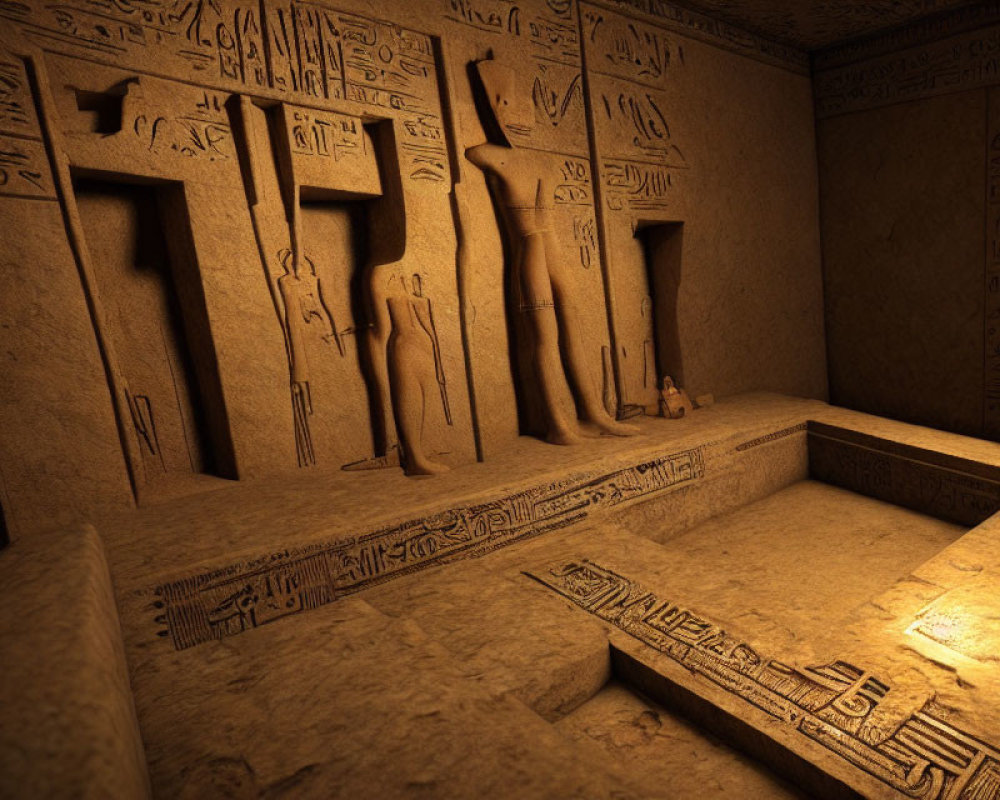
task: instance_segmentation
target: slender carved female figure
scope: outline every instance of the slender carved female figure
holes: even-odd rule
[[[496,179],[497,201],[506,219],[512,257],[512,287],[516,296],[508,299],[515,312],[524,315],[531,342],[528,355],[535,367],[547,429],[547,440],[556,444],[573,444],[580,439],[578,420],[561,409],[558,399],[564,373],[560,347],[564,350],[568,375],[585,420],[594,424],[602,433],[621,436],[635,434],[636,428],[613,420],[602,406],[599,388],[592,376],[582,337],[582,321],[573,297],[574,286],[559,251],[552,220],[553,187],[547,177],[546,154],[514,147],[507,131],[529,132],[534,123],[534,110],[527,95],[516,92],[514,70],[489,58],[475,64],[494,118],[483,123],[503,144],[486,143],[467,149],[466,158]]]
[[[434,474],[448,471],[448,466],[434,461],[425,454],[423,446],[424,422],[429,404],[440,396],[434,345],[430,334],[429,307],[425,301],[416,302],[407,296],[390,296],[386,300],[392,327],[387,348],[388,369],[394,414],[407,474]]]

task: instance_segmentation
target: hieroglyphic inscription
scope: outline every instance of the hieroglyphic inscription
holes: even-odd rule
[[[665,115],[666,102],[660,93],[621,84],[606,88],[601,92],[597,114],[606,118],[608,128],[619,132],[619,137],[610,140],[626,146],[627,150],[618,152],[632,153],[654,159],[658,162],[671,160],[683,163],[683,156],[671,140],[670,126]]]
[[[992,0],[954,9],[946,14],[939,14],[916,20],[906,25],[893,27],[883,31],[819,50],[811,53],[814,70],[820,71],[878,57],[912,47],[919,47],[953,36],[1000,22],[1000,3]]]
[[[573,65],[579,63],[579,45],[574,4],[563,0],[549,0],[543,3],[512,0],[444,0],[444,16],[449,20],[467,25],[484,32],[515,36],[527,43],[538,60],[551,61]]]
[[[375,110],[373,116],[397,118],[405,175],[412,180],[442,183],[449,177],[432,43],[428,36],[385,22],[340,12],[321,4],[291,0],[229,0],[224,4],[167,0],[157,3],[70,0],[62,4],[0,4],[0,19],[15,20],[28,37],[48,49],[162,77],[188,81],[202,87],[271,96],[309,104],[346,101]]]
[[[522,8],[510,0],[446,0],[445,18],[468,25],[484,32],[520,35],[522,23]]]
[[[158,153],[166,150],[188,158],[200,158],[212,161],[229,159],[235,157],[235,149],[228,117],[225,108],[225,97],[217,92],[203,91],[193,102],[189,101],[176,113],[153,113],[154,106],[141,103],[126,103],[123,107],[132,109],[132,114],[123,121],[123,130],[138,137],[150,153]],[[180,104],[175,101],[157,104],[158,108],[165,111],[171,104],[175,107]],[[133,92],[141,83],[137,81],[129,85],[129,93]],[[185,92],[183,97],[188,98],[189,94]]]
[[[56,196],[49,163],[35,109],[24,60],[0,48],[0,196],[55,200]]]
[[[37,139],[40,135],[37,118],[23,60],[0,49],[0,133]]]
[[[608,210],[615,211],[627,209],[638,212],[665,208],[668,204],[669,194],[674,184],[671,168],[663,165],[617,159],[603,162],[603,183],[605,190],[605,200]]]
[[[581,14],[586,44],[596,55],[587,62],[589,72],[623,79],[635,83],[655,88],[661,86],[671,66],[671,61],[683,61],[683,50],[670,39],[665,31],[655,26],[641,23],[629,18],[593,6],[582,6]]]
[[[804,74],[809,75],[809,61],[806,51],[767,39],[735,26],[682,6],[663,0],[601,0],[601,4],[607,7],[649,15],[659,24],[673,32],[770,64]]]
[[[667,114],[669,101],[664,89],[670,76],[683,62],[683,52],[662,29],[592,5],[581,5],[581,17],[584,33],[584,45],[589,75],[589,100],[601,163],[601,184],[604,207],[608,210],[643,214],[663,210],[668,206],[677,170],[687,169],[686,157],[672,136]]]
[[[447,152],[442,126],[433,50],[430,38],[426,35],[388,24],[348,15],[340,15],[347,98],[356,102],[385,109],[399,118],[400,147],[408,161],[407,176],[414,180],[440,183],[448,179]]]
[[[0,195],[44,199],[55,199],[55,193],[44,145],[41,141],[17,138],[0,134]]]
[[[984,375],[984,437],[1000,441],[1000,89],[994,88],[988,91],[988,105],[986,200],[986,250],[985,261],[984,348],[985,352]]]
[[[768,657],[710,620],[681,605],[661,597],[628,578],[586,560],[557,562],[526,574],[582,608],[683,666],[686,670],[766,713],[774,720],[905,795],[930,800],[993,800],[1000,797],[1000,750],[949,723],[947,714],[931,700],[898,721],[875,713],[892,688],[870,672],[844,661],[801,669]]]
[[[366,143],[361,122],[358,118],[330,112],[319,112],[297,107],[292,110],[288,118],[289,130],[289,140],[292,152],[297,155],[312,156],[332,159],[335,163],[347,158],[366,156]]]
[[[571,225],[573,241],[579,252],[579,263],[588,270],[598,259],[597,227],[594,214],[590,163],[587,159],[567,157],[562,160],[559,167],[559,178],[554,193],[553,202],[558,211],[569,213],[570,217],[566,223],[567,231]]]
[[[20,22],[31,39],[45,46],[67,50],[73,54],[140,67],[151,51],[155,51],[158,63],[170,76],[230,88],[261,85],[265,77],[259,1],[255,0],[231,0],[225,4],[171,0],[160,3],[113,2],[109,0],[71,1],[63,3],[0,4],[0,16]]]
[[[341,48],[340,21],[336,14],[327,11],[324,7],[307,3],[286,3],[270,1],[266,3],[266,31],[268,39],[269,79],[271,87],[309,98],[342,99],[345,93]]]
[[[671,130],[668,114],[684,58],[682,46],[663,26],[640,21],[597,4],[580,3],[580,16],[584,61],[587,71],[587,112],[592,131],[593,158],[599,173],[595,191],[600,231],[617,400],[616,416],[625,417],[637,409],[656,409],[658,376],[652,303],[638,299],[653,296],[646,254],[634,238],[639,228],[676,217],[670,207],[679,171],[687,168],[687,161]]]
[[[856,64],[825,70],[816,74],[814,78],[817,117],[822,118],[996,84],[1000,81],[1000,26],[994,26],[917,48],[913,48]]]
[[[522,133],[511,131],[515,146],[526,147],[585,158],[589,151],[586,131],[581,69],[579,63],[573,65],[535,60],[530,83],[530,91],[535,114],[535,125],[531,131]]]
[[[344,54],[345,77],[349,99],[368,104],[387,107],[401,111],[428,112],[426,100],[436,94],[433,58],[430,40],[424,35],[398,28],[391,25],[344,14],[339,16]]]
[[[811,478],[959,524],[976,526],[1000,509],[1000,468],[971,462],[817,423],[810,422],[808,436],[809,472]]]
[[[540,485],[494,501],[448,509],[442,512],[326,545],[317,545],[301,551],[283,551],[208,573],[157,586],[153,611],[162,637],[170,637],[177,650],[238,633],[284,616],[331,602],[336,596],[356,592],[377,584],[437,564],[482,555],[522,539],[578,522],[600,511],[639,500],[703,477],[705,468],[701,449],[672,454],[596,477],[576,476],[554,483]]]
[[[554,193],[554,204],[559,205],[573,205],[585,207],[590,207],[592,200],[592,191],[589,161],[585,159],[571,158],[565,158],[559,168],[559,181]]]

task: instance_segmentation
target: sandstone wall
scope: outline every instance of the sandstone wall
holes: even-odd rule
[[[824,273],[831,402],[936,428],[995,439],[1000,435],[1000,198],[999,188],[1000,106],[997,51],[1000,35],[993,8],[974,6],[964,11],[815,55]]]
[[[617,420],[656,410],[659,381],[670,373],[694,395],[770,390],[823,399],[826,392],[813,105],[805,55],[666,3],[589,3],[572,0],[407,0],[379,4],[222,0],[218,3],[29,3],[0,6],[0,139],[2,143],[0,312],[4,383],[0,412],[0,499],[12,539],[32,530],[235,479],[293,480],[303,469],[452,468],[491,457],[520,433],[539,431],[535,369],[518,331],[533,312],[511,280],[532,241],[541,242],[552,281],[565,374],[549,406],[595,419],[588,395]],[[524,231],[524,204],[465,156],[468,149],[497,139],[531,186],[536,230]],[[477,62],[500,63],[513,76],[502,100],[487,93]],[[527,123],[498,124],[496,104],[528,106]]]

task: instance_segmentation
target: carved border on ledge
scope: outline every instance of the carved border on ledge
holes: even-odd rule
[[[333,602],[338,596],[351,594],[428,567],[482,555],[524,539],[587,519],[594,513],[651,496],[675,486],[698,480],[705,475],[704,449],[699,447],[650,460],[595,477],[577,476],[562,481],[540,485],[491,501],[454,507],[432,515],[381,528],[345,540],[283,551],[156,586],[152,608],[158,636],[171,639],[177,650],[238,634],[285,617]]]
[[[774,66],[806,76],[810,75],[810,63],[806,51],[777,42],[694,10],[663,0],[587,0],[595,5],[621,13],[635,15],[640,20],[654,23],[674,33]]]
[[[770,433],[742,443],[735,447],[735,452],[742,452],[800,433],[805,433],[808,427],[808,423],[805,422],[777,431]]]
[[[919,797],[925,800],[1000,800],[1000,750],[948,722],[948,713],[931,700],[902,720],[875,713],[892,688],[871,672],[844,661],[800,669],[765,656],[709,620],[652,593],[635,582],[591,561],[560,561],[526,575],[737,698],[766,713],[793,734],[797,734],[908,797]]]
[[[926,44],[844,66],[814,71],[815,116],[821,120],[845,114],[862,111],[1000,84],[1000,23],[968,32],[960,33]]]
[[[960,525],[975,527],[1000,510],[1000,467],[945,454],[810,420],[808,427],[808,460],[810,478]]]
[[[1000,22],[1000,0],[988,1],[940,13],[879,32],[816,50],[812,54],[812,65],[814,70],[821,71],[876,58],[905,49],[927,45],[944,38],[951,37]]]

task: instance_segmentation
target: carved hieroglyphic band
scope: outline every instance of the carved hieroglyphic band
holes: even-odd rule
[[[807,423],[800,423],[800,424],[767,434],[762,436],[742,443],[735,448],[736,452],[741,452],[755,448],[793,435],[797,433],[805,432],[807,428]]]
[[[940,519],[971,527],[978,525],[1000,510],[1000,468],[994,465],[937,452],[810,420],[808,424],[808,446],[809,474],[811,478]]]
[[[809,74],[809,58],[804,50],[766,38],[740,27],[707,15],[686,6],[673,3],[668,0],[597,0],[600,4],[612,9],[641,16],[662,26],[675,33],[775,66],[802,74]]]
[[[819,71],[814,74],[814,90],[817,118],[822,119],[844,114],[1000,84],[1000,26],[994,25],[864,61]]]
[[[338,595],[349,594],[431,566],[485,554],[522,539],[584,520],[598,511],[647,498],[669,488],[702,478],[705,468],[702,448],[667,455],[596,477],[580,476],[541,485],[482,504],[461,506],[337,542],[267,554],[262,558],[157,586],[153,605],[160,636],[170,637],[177,649],[231,636],[287,616],[332,602]]]
[[[937,800],[993,800],[1000,797],[1000,750],[953,726],[932,700],[903,719],[889,721],[875,712],[892,689],[870,672],[843,661],[801,669],[766,657],[711,621],[654,594],[633,581],[599,565],[583,560],[556,563],[526,574],[586,610],[761,711],[906,796]]]

